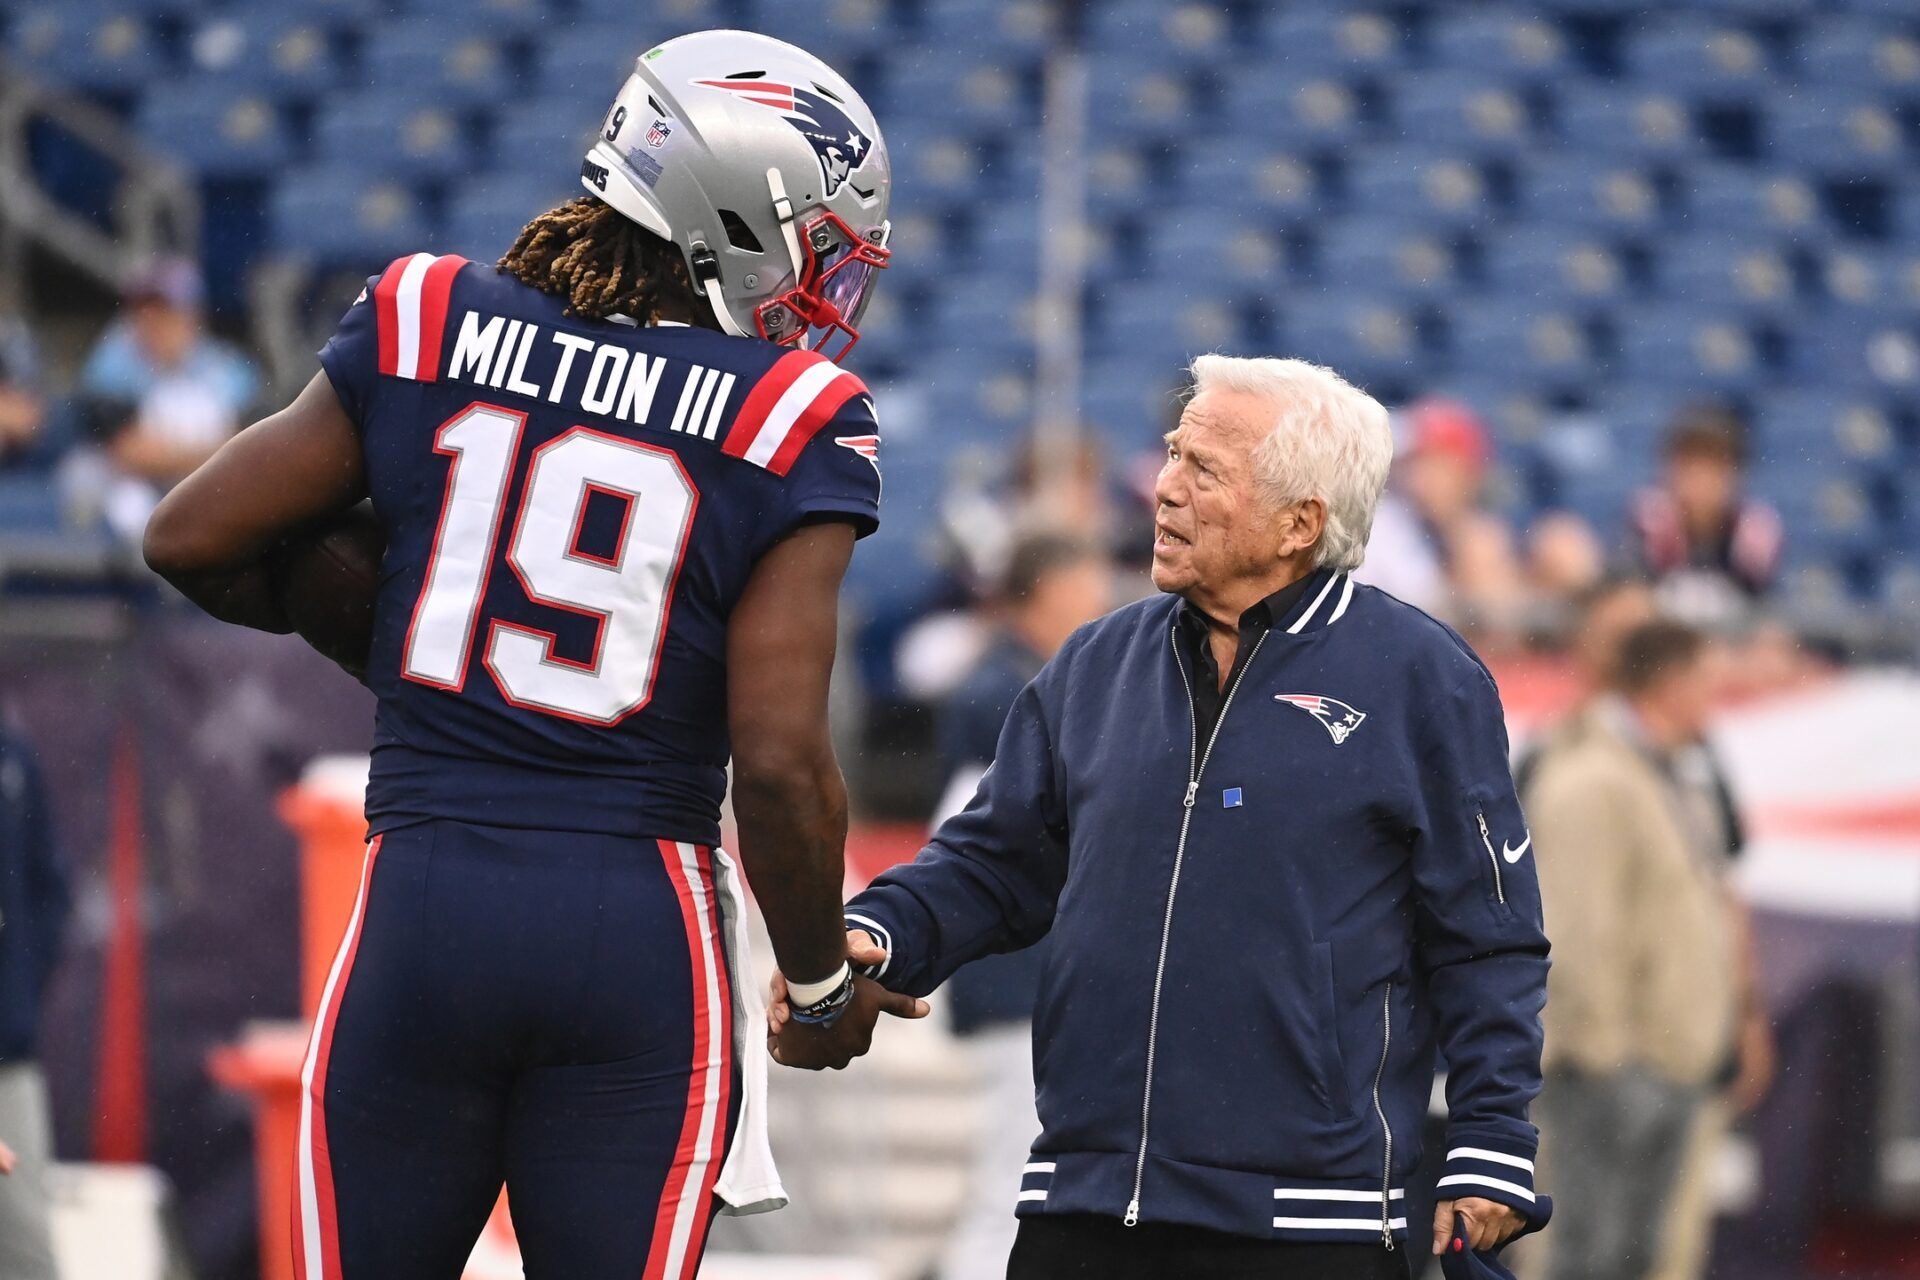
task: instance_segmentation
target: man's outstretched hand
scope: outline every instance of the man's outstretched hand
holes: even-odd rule
[[[1478,1197],[1465,1197],[1457,1200],[1442,1200],[1436,1204],[1432,1230],[1432,1252],[1438,1256],[1446,1251],[1453,1236],[1455,1213],[1464,1216],[1467,1224],[1468,1247],[1476,1252],[1495,1248],[1511,1238],[1525,1226],[1527,1218],[1505,1204]]]
[[[853,1058],[864,1055],[870,1047],[874,1025],[881,1014],[912,1019],[925,1017],[929,1011],[926,1001],[889,991],[871,979],[856,975],[854,997],[839,1018],[829,1025],[805,1024],[792,1019],[785,976],[777,971],[772,979],[768,1012],[768,1047],[773,1060],[784,1065],[811,1070],[844,1068]],[[849,961],[855,968],[882,963],[888,955],[866,932],[857,930],[848,932]]]

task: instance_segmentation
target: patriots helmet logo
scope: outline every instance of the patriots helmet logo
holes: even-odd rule
[[[1301,709],[1320,721],[1330,734],[1336,746],[1343,744],[1367,717],[1365,713],[1340,700],[1317,694],[1284,694],[1275,694],[1275,700]]]
[[[807,140],[819,160],[825,184],[824,198],[831,199],[850,175],[864,166],[874,145],[839,105],[818,90],[755,79],[712,79],[694,81],[696,85],[728,92],[742,99],[779,111]]]

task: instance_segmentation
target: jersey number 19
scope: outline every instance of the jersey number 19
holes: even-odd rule
[[[598,632],[590,661],[574,661],[555,654],[555,634],[493,618],[488,629],[483,659],[502,696],[513,705],[597,725],[612,725],[646,705],[651,695],[673,586],[687,543],[699,495],[678,459],[669,451],[577,425],[534,450],[524,473],[523,490],[506,557],[529,600],[598,620]],[[435,451],[452,459],[424,587],[416,603],[405,647],[403,674],[411,680],[457,692],[464,687],[526,418],[525,413],[476,402],[445,423],[436,434]],[[597,492],[627,504],[611,559],[582,551],[577,542],[590,497]]]

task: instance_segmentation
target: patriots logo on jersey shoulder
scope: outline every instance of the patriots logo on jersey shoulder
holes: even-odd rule
[[[1344,743],[1366,718],[1365,713],[1340,700],[1317,694],[1284,694],[1275,694],[1275,700],[1298,708],[1310,714],[1328,730],[1336,747]]]
[[[850,174],[864,167],[873,143],[838,105],[818,91],[756,79],[713,79],[693,81],[697,85],[731,93],[745,100],[777,110],[806,138],[819,160],[825,184],[824,197],[831,199]]]
[[[874,468],[877,474],[881,469],[878,460],[878,450],[880,436],[872,434],[852,436],[835,437],[834,442],[842,447],[847,448],[867,460]]]

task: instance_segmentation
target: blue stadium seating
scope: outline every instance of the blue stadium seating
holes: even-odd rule
[[[1886,591],[1871,557],[1919,553],[1920,409],[1920,14],[1912,0],[1545,1],[1541,2],[1130,0],[1084,6],[1077,45],[1086,95],[1084,229],[1041,225],[1043,65],[1061,33],[1045,0],[652,0],[427,0],[77,0],[19,4],[0,14],[0,43],[13,61],[123,111],[142,137],[212,183],[213,206],[263,192],[233,225],[262,227],[261,249],[363,272],[419,247],[495,257],[532,212],[578,192],[578,160],[620,82],[649,43],[703,26],[742,25],[813,47],[846,72],[877,109],[896,160],[895,267],[884,279],[856,365],[904,379],[899,394],[954,438],[995,446],[1016,436],[1033,401],[1032,297],[1044,255],[1078,251],[1088,263],[1082,414],[1132,447],[1161,419],[1181,362],[1198,350],[1284,350],[1330,362],[1389,395],[1455,388],[1505,433],[1514,511],[1567,504],[1609,523],[1647,470],[1676,399],[1716,391],[1753,405],[1768,487],[1809,530],[1796,555],[1831,554],[1833,579]],[[924,441],[889,456],[889,497],[928,519],[946,474],[945,455]],[[41,139],[46,173],[84,186],[87,164]]]
[[[1428,39],[1428,54],[1437,65],[1492,75],[1523,85],[1563,79],[1571,62],[1571,43],[1564,33],[1540,15],[1488,6],[1484,9],[1436,12]]]
[[[421,249],[430,234],[423,204],[404,184],[380,180],[358,164],[297,171],[281,179],[273,194],[269,213],[271,233],[284,248],[330,266],[349,266],[370,272],[403,253]]]
[[[193,83],[163,86],[145,94],[136,117],[137,130],[152,145],[170,152],[180,162],[212,178],[254,177],[284,168],[296,147],[274,100],[248,83],[204,78]]]

